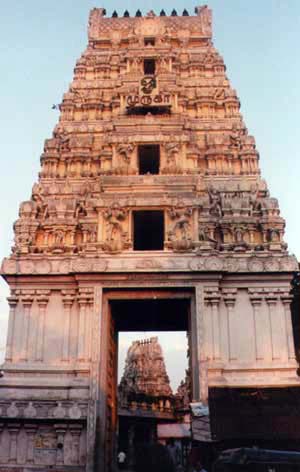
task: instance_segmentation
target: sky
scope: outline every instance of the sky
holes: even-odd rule
[[[0,41],[1,74],[0,82],[1,125],[0,238],[0,259],[9,254],[13,239],[12,225],[17,218],[19,204],[30,197],[32,185],[36,181],[40,166],[39,161],[45,139],[51,137],[52,131],[58,119],[58,111],[50,109],[54,103],[59,103],[71,80],[75,63],[87,45],[87,27],[89,10],[94,7],[105,7],[109,17],[115,8],[121,15],[127,8],[133,16],[138,8],[145,14],[152,9],[158,14],[162,7],[169,14],[174,7],[180,14],[185,7],[192,13],[197,3],[175,0],[137,2],[125,0],[121,2],[111,0],[106,5],[94,0],[14,0],[14,2],[1,2]],[[227,74],[241,101],[241,111],[250,134],[254,135],[261,158],[260,163],[262,175],[267,181],[272,196],[278,198],[282,214],[286,220],[286,240],[290,251],[300,258],[300,218],[299,214],[300,188],[299,130],[300,116],[300,56],[299,52],[300,36],[300,2],[296,0],[211,0],[208,4],[213,11],[214,44],[224,58],[227,68]],[[0,359],[4,351],[8,310],[6,299],[8,292],[5,282],[0,281]]]

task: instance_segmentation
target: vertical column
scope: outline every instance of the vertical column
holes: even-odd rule
[[[74,424],[70,427],[70,431],[72,436],[72,463],[75,464],[79,464],[80,441],[80,439],[82,427],[83,426]]]
[[[281,348],[280,343],[277,338],[278,338],[277,331],[279,329],[277,325],[278,321],[277,310],[277,305],[278,297],[273,294],[269,294],[266,298],[267,306],[268,304],[269,316],[269,320],[271,337],[272,355],[272,360],[279,360],[280,358],[280,353]]]
[[[231,289],[233,290],[227,289],[229,290],[223,290],[224,297],[224,301],[227,311],[227,327],[228,349],[228,356],[229,362],[236,361],[238,358],[237,352],[236,337],[234,334],[235,317],[234,308],[236,300],[236,295],[237,289]]]
[[[87,361],[91,361],[91,342],[92,338],[93,310],[92,312],[93,306],[93,291],[89,293],[88,294],[86,310],[86,330],[85,351],[85,358]]]
[[[62,290],[62,296],[63,296],[62,300],[64,308],[63,333],[62,356],[62,361],[69,362],[70,358],[70,335],[71,313],[72,306],[75,298],[75,292],[72,290]]]
[[[20,360],[23,361],[28,361],[28,346],[29,336],[30,314],[31,308],[33,301],[33,291],[22,291],[23,298],[22,296],[23,312],[23,320],[21,333]]]
[[[85,361],[85,355],[86,333],[86,319],[87,299],[86,294],[82,291],[80,291],[78,299],[79,309],[78,333],[77,344],[78,349],[77,352],[77,359],[80,363],[81,362]]]
[[[8,429],[10,437],[9,456],[9,462],[13,464],[17,464],[17,435],[20,429],[20,424],[10,424],[9,426],[8,424]]]
[[[265,342],[263,330],[260,326],[260,321],[261,315],[260,313],[262,301],[262,297],[257,293],[252,292],[252,295],[249,297],[252,305],[253,311],[254,336],[255,350],[255,360],[259,361],[264,360],[265,346]]]
[[[291,310],[290,306],[292,299],[292,297],[287,294],[283,296],[282,295],[281,299],[284,309],[285,318],[286,336],[287,343],[288,359],[290,361],[295,362],[295,353],[294,338],[292,325],[291,314]]]
[[[210,298],[210,302],[212,306],[212,317],[213,339],[213,360],[220,360],[221,358],[220,343],[220,320],[219,311],[220,295],[216,294],[214,294],[216,295]]]
[[[44,347],[44,340],[45,322],[45,318],[46,308],[48,303],[50,292],[49,290],[39,290],[37,294],[37,301],[39,310],[38,314],[37,333],[36,341],[35,358],[36,361],[43,361]]]
[[[34,424],[27,424],[25,423],[24,427],[26,432],[27,438],[27,444],[26,446],[27,450],[26,463],[33,464],[34,462],[34,440],[37,429],[37,426]]]
[[[64,441],[67,428],[67,424],[55,424],[54,427],[56,432],[57,438],[57,450],[56,461],[56,465],[64,465]]]
[[[195,304],[192,300],[191,309],[191,323],[189,335],[189,366],[191,370],[192,397],[192,401],[200,401],[200,396],[201,384],[205,377],[204,374],[204,366],[202,365],[204,344],[203,341],[203,310],[201,309],[202,301],[202,286],[196,286],[195,295]]]
[[[14,335],[15,325],[15,315],[16,307],[18,302],[18,298],[15,291],[12,291],[12,292],[11,296],[7,298],[9,305],[10,310],[9,311],[8,330],[7,335],[6,352],[5,361],[10,362],[13,360]]]

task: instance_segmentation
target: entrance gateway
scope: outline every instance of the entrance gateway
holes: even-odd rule
[[[116,376],[118,331],[125,329],[183,329],[188,331],[192,385],[192,401],[209,405],[212,438],[222,445],[249,445],[267,442],[280,447],[299,444],[299,388],[290,305],[290,283],[298,263],[287,251],[283,238],[285,222],[280,215],[277,199],[270,197],[266,182],[261,179],[254,139],[248,133],[239,111],[239,101],[226,76],[224,61],[212,45],[211,12],[207,7],[197,7],[195,16],[157,15],[150,11],[146,16],[105,18],[105,9],[93,9],[90,14],[88,47],[76,63],[74,78],[60,105],[60,119],[51,138],[46,140],[38,183],[34,184],[31,198],[21,204],[18,219],[14,225],[15,241],[12,253],[2,264],[2,274],[12,290],[8,300],[10,308],[4,375],[0,380],[0,470],[43,470],[110,471],[113,463],[117,422]]]

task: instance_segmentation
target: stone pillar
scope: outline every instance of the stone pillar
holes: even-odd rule
[[[269,318],[271,338],[272,356],[272,360],[279,360],[281,356],[280,357],[281,351],[281,341],[277,334],[278,327],[277,325],[278,321],[277,310],[277,304],[278,300],[277,296],[273,294],[269,294],[266,298],[267,303],[269,311]]]
[[[85,361],[86,335],[86,317],[87,303],[87,299],[84,293],[80,293],[79,298],[78,296],[79,312],[78,330],[77,349],[77,359],[80,363],[81,362]]]
[[[17,436],[20,430],[20,424],[8,424],[8,429],[10,437],[9,456],[9,463],[16,464],[17,462]]]
[[[294,364],[295,360],[295,351],[294,338],[292,325],[291,314],[291,309],[290,304],[291,306],[292,297],[287,294],[283,296],[282,295],[281,299],[284,309],[285,319],[286,335],[287,345],[288,357],[288,361],[292,361]]]
[[[81,289],[78,297],[79,309],[78,337],[78,345],[77,358],[79,362],[87,361],[88,355],[89,332],[90,321],[90,310],[88,309],[92,299],[93,291],[88,288],[84,289]]]
[[[224,302],[227,310],[227,326],[228,348],[228,356],[229,362],[235,361],[239,360],[238,359],[236,340],[236,334],[234,331],[233,327],[235,323],[234,314],[234,308],[236,300],[236,295],[237,289],[227,289],[229,290],[223,289],[224,298]]]
[[[265,354],[265,336],[263,331],[260,326],[260,321],[261,313],[260,313],[262,301],[262,296],[258,293],[252,292],[250,299],[253,309],[253,316],[254,332],[255,354],[255,360],[260,361],[264,360]]]
[[[27,450],[26,463],[33,464],[34,462],[34,440],[36,433],[37,429],[37,425],[33,424],[27,424],[25,423],[24,427],[26,432],[27,438]]]
[[[24,290],[22,299],[23,309],[23,320],[21,332],[20,355],[20,361],[28,361],[28,346],[29,336],[30,314],[31,308],[33,301],[33,292],[25,292]]]
[[[36,342],[35,357],[35,361],[43,361],[44,347],[44,341],[45,319],[45,315],[50,293],[50,291],[46,290],[39,290],[37,296],[37,301],[39,309],[38,315],[37,332]]]
[[[63,296],[62,300],[64,308],[63,331],[62,357],[62,361],[69,362],[70,358],[70,335],[71,313],[71,309],[74,302],[75,292],[71,290],[62,290],[62,296]]]
[[[87,361],[91,361],[92,353],[92,348],[91,344],[93,333],[92,334],[93,324],[93,298],[89,298],[87,301],[86,314],[87,321],[86,338],[86,345],[85,343],[86,350],[86,354],[85,356]]]
[[[10,312],[9,310],[8,330],[7,335],[6,352],[5,361],[10,363],[13,359],[14,340],[15,322],[15,312],[18,301],[18,297],[17,297],[15,292],[12,292],[11,296],[7,298],[9,304]]]
[[[75,464],[79,464],[80,441],[82,426],[80,425],[72,424],[74,425],[70,426],[70,430],[72,437],[72,463]]]
[[[221,360],[220,341],[220,322],[219,307],[220,297],[217,293],[214,297],[210,298],[210,302],[212,307],[212,320],[213,340],[213,360]]]
[[[65,436],[67,429],[67,424],[55,424],[54,427],[56,432],[57,438],[57,448],[56,465],[60,466],[64,465],[64,442]]]

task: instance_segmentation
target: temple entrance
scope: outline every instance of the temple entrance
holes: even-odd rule
[[[197,397],[197,365],[195,340],[191,333],[195,332],[192,327],[194,323],[194,311],[193,292],[185,290],[140,290],[108,291],[104,297],[103,324],[103,332],[101,350],[101,364],[106,367],[101,370],[101,409],[100,416],[106,420],[102,422],[100,436],[102,446],[100,456],[100,460],[108,472],[115,465],[118,452],[122,449],[128,455],[129,469],[134,465],[135,448],[141,443],[147,443],[158,440],[157,433],[157,422],[169,424],[176,422],[174,414],[175,395],[170,402],[168,391],[156,396],[150,398],[131,388],[129,395],[125,400],[120,398],[118,407],[118,346],[120,333],[151,332],[151,337],[142,341],[136,341],[146,345],[137,347],[144,349],[157,352],[157,338],[152,336],[153,332],[157,333],[170,332],[170,343],[172,343],[172,332],[185,332],[187,336],[187,350],[189,354],[189,368],[194,378],[190,378],[190,400]],[[130,380],[135,382],[133,375]]]

